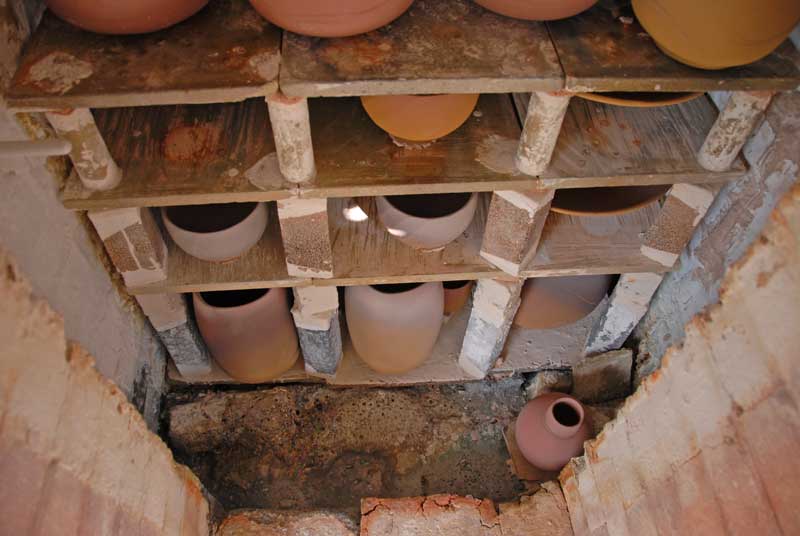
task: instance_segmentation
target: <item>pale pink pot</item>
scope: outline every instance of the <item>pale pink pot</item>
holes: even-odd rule
[[[291,369],[300,355],[297,335],[289,308],[286,288],[198,293],[193,294],[194,310],[199,331],[216,362],[234,379],[247,383],[258,383],[272,379]],[[266,290],[265,294],[258,296]]]
[[[590,314],[608,294],[614,276],[608,275],[588,275],[584,276],[572,276],[531,278],[526,281],[521,294],[521,302],[513,322],[515,325],[528,329],[552,329],[571,324],[580,320]]]
[[[598,0],[474,0],[480,5],[492,11],[506,16],[520,19],[544,21],[562,19],[576,15],[593,6]]]
[[[60,18],[80,28],[97,33],[112,34],[132,34],[147,33],[163,29],[178,23],[195,14],[207,4],[209,0],[46,0],[47,7]]]
[[[161,208],[161,212],[165,227],[176,245],[190,255],[199,259],[212,262],[222,262],[238,258],[258,243],[267,227],[268,213],[265,203],[241,203],[243,204],[203,205]]]
[[[470,225],[477,209],[478,193],[470,194],[439,194],[380,197],[376,198],[379,219],[390,234],[399,240],[417,249],[428,250],[440,249],[460,236]]]
[[[443,322],[444,294],[442,284],[438,282],[420,284],[409,284],[347,287],[345,291],[345,313],[351,341],[356,352],[371,369],[383,374],[401,374],[417,368],[429,357],[436,343]]]
[[[571,458],[580,455],[583,451],[583,444],[590,437],[591,423],[582,404],[576,398],[560,393],[546,393],[527,403],[520,413],[515,424],[515,435],[518,446],[525,459],[538,468],[548,471],[559,471]]]
[[[249,0],[254,8],[264,17],[274,24],[287,30],[300,34],[319,37],[344,37],[368,32],[388,24],[401,15],[411,6],[414,0]]]

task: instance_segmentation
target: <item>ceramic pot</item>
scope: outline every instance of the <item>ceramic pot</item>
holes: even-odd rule
[[[49,9],[60,18],[82,29],[102,34],[134,34],[147,33],[163,29],[182,21],[196,13],[207,4],[209,0],[45,0]]]
[[[466,304],[470,297],[474,283],[474,281],[468,280],[464,281],[449,281],[443,282],[444,294],[444,315],[452,315],[458,312]]]
[[[649,204],[657,201],[669,191],[671,185],[655,185],[649,186],[592,188],[558,189],[551,203],[551,210],[558,213],[579,216],[603,216],[618,215],[637,210]]]
[[[640,23],[663,52],[674,59],[688,65],[704,69],[720,69],[752,63],[768,55],[784,41],[800,19],[800,2],[794,0],[633,0],[633,9]]]
[[[401,241],[417,249],[428,250],[440,249],[457,238],[469,227],[477,208],[478,193],[460,193],[458,194],[438,194],[377,197],[376,202],[378,217],[389,233]]]
[[[594,276],[578,276],[531,278],[526,281],[521,294],[521,302],[514,320],[515,325],[528,329],[551,329],[571,324],[583,318],[592,312],[608,293],[612,280],[611,275],[598,275]]]
[[[329,0],[249,0],[254,8],[264,17],[281,28],[300,34],[319,37],[344,37],[368,32],[388,24],[401,15],[409,8],[414,0],[338,0],[334,2]]]
[[[581,403],[573,397],[562,393],[546,393],[528,402],[519,415],[515,424],[515,435],[518,447],[525,459],[537,468],[547,471],[558,471],[573,457],[580,455],[583,451],[583,442],[590,438],[591,422]]]
[[[190,255],[205,261],[222,262],[240,257],[259,241],[267,226],[268,215],[265,203],[232,203],[230,204],[219,204],[165,207],[161,211],[165,227],[173,241],[184,251]]]
[[[391,285],[355,286],[345,288],[345,313],[351,341],[356,352],[371,369],[381,374],[402,374],[420,366],[431,354],[439,334],[443,320],[444,292],[441,282]]]
[[[593,6],[598,0],[474,0],[480,5],[490,10],[505,16],[521,19],[542,21],[562,19],[576,15]]]
[[[397,139],[415,142],[431,141],[447,135],[459,128],[471,115],[479,98],[479,94],[445,94],[441,95],[399,95],[367,96],[361,97],[362,105],[374,123]]]
[[[298,339],[289,309],[286,288],[263,289],[197,293],[193,295],[194,310],[199,330],[216,362],[234,379],[248,383],[258,383],[277,377],[291,368],[299,357]]]
[[[577,93],[576,95],[586,100],[617,106],[639,108],[650,108],[681,104],[703,96],[704,92],[601,92],[597,93]]]

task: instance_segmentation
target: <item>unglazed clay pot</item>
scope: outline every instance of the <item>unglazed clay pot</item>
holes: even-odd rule
[[[368,32],[388,24],[401,15],[409,8],[414,0],[249,0],[254,8],[269,21],[287,30],[300,34],[319,37],[343,37]]]
[[[657,201],[670,189],[670,185],[653,185],[647,186],[592,188],[558,189],[554,197],[550,208],[554,212],[576,216],[603,216],[618,215],[637,210],[649,204]]]
[[[223,262],[237,258],[245,253],[259,241],[267,226],[268,215],[265,203],[232,203],[230,204],[219,204],[165,207],[161,211],[165,226],[170,236],[179,247],[190,255],[203,260],[214,262]]]
[[[595,275],[591,276],[575,276],[531,278],[526,281],[521,294],[521,302],[514,320],[515,325],[528,329],[551,329],[571,324],[583,318],[592,312],[608,293],[612,280],[611,275]]]
[[[691,66],[706,69],[720,69],[752,63],[768,55],[784,41],[800,19],[800,1],[791,0],[633,0],[634,11],[639,21],[661,50],[674,59]]]
[[[365,96],[361,97],[362,104],[372,121],[382,129],[397,139],[418,142],[431,141],[447,135],[459,128],[471,115],[479,98],[479,94],[444,94],[442,95],[399,95]]]
[[[135,34],[152,32],[166,28],[184,20],[197,12],[207,4],[209,0],[46,0],[47,7],[60,18],[80,28],[94,32],[108,34]]]
[[[573,397],[560,393],[546,393],[528,402],[519,415],[515,424],[515,435],[518,447],[526,460],[539,469],[550,471],[560,470],[571,458],[580,455],[583,451],[583,443],[590,437],[591,423],[581,403]]]
[[[442,284],[438,282],[346,287],[345,292],[345,313],[351,341],[356,352],[371,369],[383,374],[402,374],[420,366],[431,354],[439,334],[443,320],[444,294]]]
[[[600,92],[596,93],[577,93],[576,95],[586,100],[617,106],[640,108],[649,108],[667,106],[681,104],[693,100],[702,96],[704,92]]]
[[[414,248],[425,250],[434,250],[442,248],[457,238],[469,227],[477,208],[478,193],[459,193],[457,194],[426,194],[380,197],[375,198],[379,219],[390,234]]]
[[[593,6],[598,0],[474,0],[480,5],[494,12],[510,17],[529,20],[556,20],[574,16]]]
[[[265,289],[194,293],[193,298],[194,310],[200,332],[216,362],[234,379],[248,383],[256,383],[275,378],[290,369],[299,357],[298,339],[289,309],[286,288]]]
[[[459,311],[467,302],[470,297],[474,283],[474,281],[468,280],[464,281],[449,281],[443,282],[444,292],[444,315],[452,315]]]

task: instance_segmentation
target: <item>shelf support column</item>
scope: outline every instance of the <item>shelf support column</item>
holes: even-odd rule
[[[167,278],[167,247],[149,208],[127,208],[122,209],[90,211],[88,216],[103,243],[106,251],[128,287],[140,286],[162,281]],[[150,321],[179,371],[187,378],[211,372],[211,358],[192,318],[181,294],[136,295],[137,301]]]
[[[512,322],[520,303],[520,295],[524,279],[509,280],[479,279],[473,295],[472,307],[459,358],[459,365],[466,373],[476,378],[484,378],[493,367],[504,347]]]
[[[292,277],[328,279],[333,277],[333,259],[326,199],[294,199],[277,200],[278,211],[288,273]]]
[[[663,274],[649,273],[629,273],[622,274],[608,302],[607,310],[593,327],[587,340],[584,355],[591,356],[619,349],[627,339],[648,309],[650,301],[663,279]]]
[[[120,182],[122,178],[122,172],[114,161],[89,109],[76,109],[72,110],[47,112],[46,116],[53,128],[60,137],[69,141],[72,147],[69,156],[84,187],[91,190],[109,190],[115,188]]]
[[[334,376],[342,359],[342,341],[339,317],[339,306],[338,293],[336,287],[295,287],[293,291],[295,300],[292,311],[304,359],[306,372],[315,376]]]
[[[774,93],[766,91],[737,91],[731,93],[727,103],[720,113],[705,140],[698,154],[698,161],[705,169],[716,172],[722,172],[729,169],[752,132],[760,123]]]
[[[530,175],[538,175],[545,171],[549,165],[572,94],[562,91],[556,92],[532,92],[528,105],[523,130],[515,159],[517,168],[523,173]]]
[[[180,294],[161,293],[163,294],[136,295],[136,299],[156,331],[181,375],[185,378],[189,379],[209,374],[212,370],[211,357],[194,320],[189,313],[185,297]]]
[[[640,251],[643,255],[667,268],[672,268],[683,250],[691,238],[695,229],[702,219],[716,196],[718,186],[710,185],[680,183],[672,186],[667,195],[660,212],[655,222],[645,233]]]
[[[284,177],[291,182],[300,183],[311,181],[315,177],[316,173],[307,98],[300,98],[288,97],[278,92],[266,98],[275,142],[279,167]]]
[[[480,253],[481,257],[493,265],[514,277],[518,277],[520,273],[535,255],[554,194],[554,190],[543,190],[539,191],[497,191],[493,192]]]

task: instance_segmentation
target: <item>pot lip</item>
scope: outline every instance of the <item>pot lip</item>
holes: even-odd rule
[[[552,401],[548,406],[545,415],[544,424],[553,434],[563,438],[568,438],[575,434],[583,424],[585,419],[585,412],[581,403],[569,396],[560,396]],[[557,404],[565,404],[571,407],[577,413],[579,418],[577,424],[570,426],[565,425],[556,419],[553,410]]]
[[[456,280],[444,281],[442,282],[444,290],[446,291],[450,290],[451,291],[461,290],[473,284],[475,280]]]
[[[232,234],[251,220],[256,218],[259,212],[265,204],[264,202],[254,202],[253,208],[244,218],[232,225],[223,229],[217,231],[201,232],[189,230],[177,224],[169,217],[168,210],[174,207],[161,207],[160,211],[165,224],[186,235],[205,238],[214,237],[222,237],[228,234]]]
[[[390,293],[383,292],[373,287],[376,285],[358,285],[346,287],[346,290],[350,290],[355,291],[360,289],[361,291],[368,292],[377,296],[405,296],[419,291],[432,285],[441,284],[439,281],[425,281],[421,282],[410,282],[413,283],[419,283],[415,287],[402,292]],[[396,283],[399,284],[410,284],[408,283]],[[386,283],[390,285],[394,283]]]
[[[221,307],[210,304],[202,296],[203,292],[193,292],[193,299],[195,302],[199,302],[205,307],[214,311],[240,311],[255,308],[255,306],[269,299],[280,292],[272,292],[275,291],[280,291],[281,287],[271,287],[269,288],[236,289],[239,290],[250,290],[254,291],[261,290],[267,290],[264,294],[258,298],[245,304],[229,307]],[[206,291],[209,292],[219,292],[217,291]]]
[[[634,204],[619,209],[603,211],[597,210],[578,210],[566,208],[558,206],[555,197],[551,203],[550,210],[556,213],[573,216],[585,217],[586,216],[593,217],[616,216],[631,213],[657,202],[669,191],[669,185],[665,185],[664,191],[658,194]]]
[[[465,212],[473,210],[477,205],[478,192],[471,192],[465,204],[453,212],[452,212],[443,216],[431,217],[425,217],[415,216],[404,211],[393,204],[388,198],[393,196],[379,196],[377,201],[381,201],[394,211],[413,221],[420,222],[432,222],[441,221],[452,218]]]
[[[581,98],[590,101],[617,106],[636,108],[654,108],[675,105],[687,102],[699,98],[705,94],[704,92],[623,92],[616,91],[612,92],[582,92],[575,94]],[[628,99],[616,96],[623,93],[632,93],[636,94],[655,93],[666,95],[672,95],[674,97],[659,101],[648,101],[644,99]]]
[[[373,100],[371,99],[380,100],[410,99],[413,100],[435,100],[451,98],[460,98],[471,99],[473,98],[477,101],[480,96],[480,93],[425,93],[421,94],[399,94],[377,95],[364,95],[360,97],[363,101],[364,99]]]

